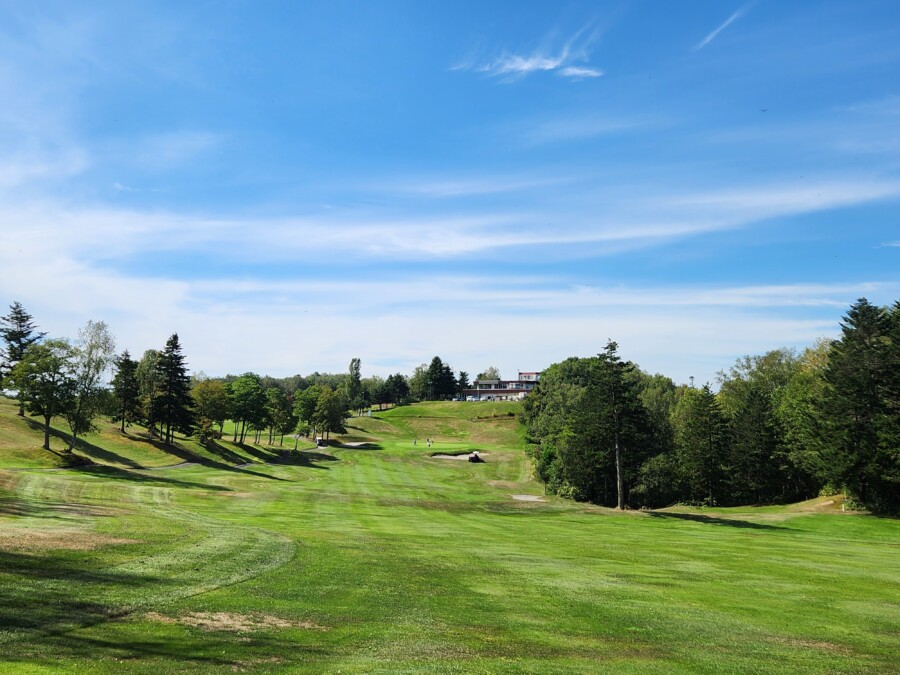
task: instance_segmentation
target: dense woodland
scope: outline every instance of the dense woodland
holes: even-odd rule
[[[632,363],[620,360],[615,342],[597,357],[568,359],[545,370],[534,394],[526,399],[524,417],[538,474],[551,492],[610,506],[659,507],[678,502],[721,506],[795,501],[824,493],[844,491],[859,504],[877,512],[896,513],[900,510],[900,303],[884,309],[861,299],[848,310],[839,340],[820,342],[799,354],[785,348],[739,359],[729,371],[720,373],[717,394],[709,387],[678,386],[668,377],[643,373]]]
[[[678,502],[713,506],[796,501],[823,493],[844,491],[856,503],[877,512],[900,512],[900,303],[884,309],[861,299],[848,310],[839,340],[820,342],[799,354],[785,348],[739,359],[729,371],[719,373],[719,389],[678,385],[664,375],[650,375],[618,356],[618,345],[612,341],[597,357],[568,359],[548,367],[532,395],[525,399],[523,418],[537,475],[552,493],[619,508],[659,507]],[[89,321],[74,341],[46,336],[19,302],[0,321],[3,388],[16,394],[22,414],[38,415],[45,424],[44,447],[49,449],[51,420],[64,417],[71,431],[68,453],[101,413],[120,423],[122,431],[137,423],[168,445],[179,432],[209,443],[222,436],[226,419],[235,421],[231,441],[280,443],[293,432],[322,437],[342,432],[350,412],[423,400],[444,400],[456,397],[470,384],[467,371],[457,373],[437,355],[410,375],[362,378],[360,360],[353,357],[345,374],[317,373],[278,378],[248,373],[217,378],[189,374],[179,338],[174,333],[161,350],[149,349],[136,361],[127,350],[117,354],[115,341],[104,322]],[[499,376],[495,368],[487,368],[478,378]]]

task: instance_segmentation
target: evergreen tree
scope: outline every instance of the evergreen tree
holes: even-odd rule
[[[538,442],[535,450],[538,474],[547,484],[550,491],[584,500],[624,508],[628,501],[629,490],[648,451],[649,425],[632,373],[634,365],[619,359],[616,342],[609,341],[604,352],[596,357],[584,359],[570,358],[547,369],[537,387],[525,401],[523,414],[530,440]]]
[[[900,505],[897,447],[891,442],[892,416],[890,394],[892,377],[891,366],[894,348],[891,343],[891,317],[888,312],[862,298],[852,305],[842,323],[842,338],[832,344],[825,376],[828,386],[825,394],[824,411],[829,423],[827,442],[828,457],[834,481],[845,486],[849,493],[865,505],[877,511],[896,511]]]
[[[159,387],[151,403],[153,418],[160,423],[165,445],[171,445],[176,431],[188,435],[192,434],[194,425],[193,402],[190,392],[191,384],[177,334],[173,334],[167,341],[157,363],[157,371],[159,378]]]
[[[677,404],[674,414],[677,470],[680,475],[683,493],[691,502],[704,502],[709,506],[715,505],[722,496],[722,486],[725,475],[725,463],[728,447],[727,421],[715,395],[707,384],[701,389],[686,389]]]
[[[140,419],[141,410],[140,403],[140,389],[137,374],[138,363],[131,358],[129,353],[126,349],[115,361],[116,373],[112,380],[112,386],[113,394],[117,402],[117,411],[112,420],[121,422],[121,430],[124,434],[126,426]]]
[[[402,373],[397,373],[388,377],[386,381],[390,394],[389,403],[396,405],[401,405],[407,403],[411,393],[411,387],[406,377]]]
[[[361,360],[358,358],[352,358],[349,367],[349,377],[347,381],[346,394],[351,409],[359,410],[364,406],[362,393],[363,394],[361,378]]]
[[[469,380],[469,374],[465,371],[460,371],[457,380],[457,391],[459,395],[463,394],[464,390],[468,389],[472,386]]]
[[[43,332],[36,332],[36,326],[31,315],[25,310],[19,302],[15,301],[10,306],[10,310],[8,315],[0,317],[0,335],[5,343],[0,361],[0,380],[7,376],[15,365],[20,362],[29,346],[38,342],[47,334]],[[19,416],[25,416],[25,401],[18,394],[19,404]]]
[[[646,452],[646,442],[649,436],[649,426],[646,412],[641,404],[635,381],[631,376],[636,367],[630,362],[623,362],[617,354],[617,343],[609,340],[605,350],[599,356],[599,376],[595,385],[599,390],[598,415],[606,420],[613,447],[616,476],[617,509],[624,509],[626,500],[626,471],[630,482],[640,462],[641,455]]]

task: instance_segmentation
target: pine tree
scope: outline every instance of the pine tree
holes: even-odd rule
[[[678,402],[674,413],[677,465],[677,470],[681,477],[683,489],[689,499],[696,502],[703,502],[712,507],[721,497],[720,489],[725,476],[724,465],[729,445],[726,419],[715,395],[707,384],[701,389],[686,389]]]
[[[157,363],[157,372],[159,376],[159,387],[151,403],[153,418],[160,423],[164,434],[164,443],[171,446],[176,430],[187,435],[193,433],[194,417],[192,408],[193,402],[190,393],[190,380],[177,334],[173,334],[169,339]]]
[[[40,341],[47,333],[35,331],[36,326],[31,315],[25,310],[19,302],[15,301],[10,306],[9,314],[0,318],[0,336],[5,341],[0,366],[0,378],[7,376],[15,365],[21,361],[28,347]],[[19,394],[19,416],[25,416],[25,402]]]
[[[600,371],[597,383],[600,392],[598,414],[605,416],[611,433],[616,476],[617,509],[624,509],[626,500],[626,471],[637,467],[638,456],[641,452],[642,441],[649,437],[649,421],[639,397],[635,379],[631,376],[636,367],[630,362],[623,362],[617,354],[618,343],[609,340],[605,350],[599,356]]]
[[[347,393],[347,398],[352,409],[360,411],[363,406],[363,402],[361,376],[361,360],[358,358],[352,358],[349,367],[349,376],[346,389]]]
[[[138,420],[141,412],[140,401],[140,389],[137,374],[138,363],[131,358],[129,353],[126,349],[115,361],[116,373],[112,381],[113,394],[118,403],[118,411],[112,421],[121,421],[121,432],[125,432],[126,425]]]
[[[825,376],[828,386],[825,396],[824,411],[830,423],[827,441],[833,480],[862,503],[875,510],[895,511],[900,505],[896,446],[884,432],[891,427],[890,382],[894,375],[891,368],[892,352],[891,329],[892,317],[883,309],[862,298],[852,305],[842,323],[841,339],[833,343]]]

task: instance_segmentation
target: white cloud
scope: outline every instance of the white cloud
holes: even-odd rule
[[[538,246],[545,256],[558,249],[563,258],[616,252],[622,247],[649,246],[706,232],[743,227],[762,220],[867,203],[900,195],[900,183],[847,178],[793,185],[777,184],[671,195],[660,185],[655,196],[647,196],[645,189],[597,186],[588,202],[515,211],[480,212],[462,206],[458,213],[436,216],[427,198],[396,215],[365,211],[282,218],[249,217],[221,218],[168,212],[143,212],[120,208],[78,208],[66,205],[54,206],[48,199],[39,204],[0,207],[0,240],[5,246],[70,255],[83,260],[105,260],[170,251],[207,258],[253,261],[302,259],[307,255],[340,253],[341,257],[419,262],[425,259],[452,259]]]
[[[707,35],[698,43],[694,46],[693,51],[699,51],[708,45],[725,29],[745,14],[748,6],[744,6],[732,14],[720,25]]]
[[[586,78],[595,78],[604,75],[604,71],[597,68],[573,66],[568,66],[558,70],[559,75],[575,79]]]
[[[343,371],[350,356],[362,357],[366,375],[410,370],[437,353],[458,369],[476,370],[491,362],[505,371],[540,369],[572,355],[596,354],[609,336],[621,342],[623,355],[650,371],[661,371],[683,382],[693,374],[703,383],[742,354],[757,353],[783,345],[802,347],[838,331],[839,310],[861,294],[877,297],[897,293],[899,283],[821,284],[733,287],[582,287],[536,277],[509,278],[498,284],[496,277],[447,277],[411,276],[372,282],[321,279],[276,281],[262,279],[190,281],[132,277],[80,264],[59,255],[37,261],[4,255],[7,272],[0,284],[0,294],[22,300],[46,331],[71,336],[89,318],[107,320],[122,347],[137,355],[151,347],[160,347],[170,332],[180,333],[191,368],[214,375],[251,370],[279,375],[316,370]],[[778,309],[792,306],[791,318],[785,318]],[[265,327],[264,337],[245,327]]]
[[[74,148],[67,148],[62,150],[52,151],[32,151],[16,153],[8,156],[0,156],[0,190],[18,187],[40,181],[70,178],[82,172],[90,165],[86,154]]]
[[[546,46],[529,53],[507,52],[483,62],[471,59],[453,66],[452,70],[474,70],[508,83],[538,72],[554,72],[560,76],[574,79],[595,78],[604,75],[603,70],[586,64],[590,57],[590,47],[598,38],[597,32],[591,30],[593,25],[589,24],[578,31],[560,47]]]

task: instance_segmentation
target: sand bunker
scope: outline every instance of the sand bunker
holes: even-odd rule
[[[457,455],[443,454],[434,454],[429,457],[437,459],[444,459],[462,461],[467,461],[469,457],[470,453],[466,453]],[[480,457],[484,457],[489,456],[489,453],[478,453]]]
[[[542,497],[536,495],[522,494],[514,494],[510,496],[515,500],[530,502],[542,502],[544,501]]]
[[[147,619],[163,623],[188,625],[211,631],[217,630],[241,632],[248,632],[275,628],[279,629],[294,628],[301,628],[311,630],[327,630],[326,628],[307,621],[293,621],[274,616],[261,614],[243,614],[223,612],[196,612],[174,617],[167,616],[154,612],[149,612],[144,615]]]

